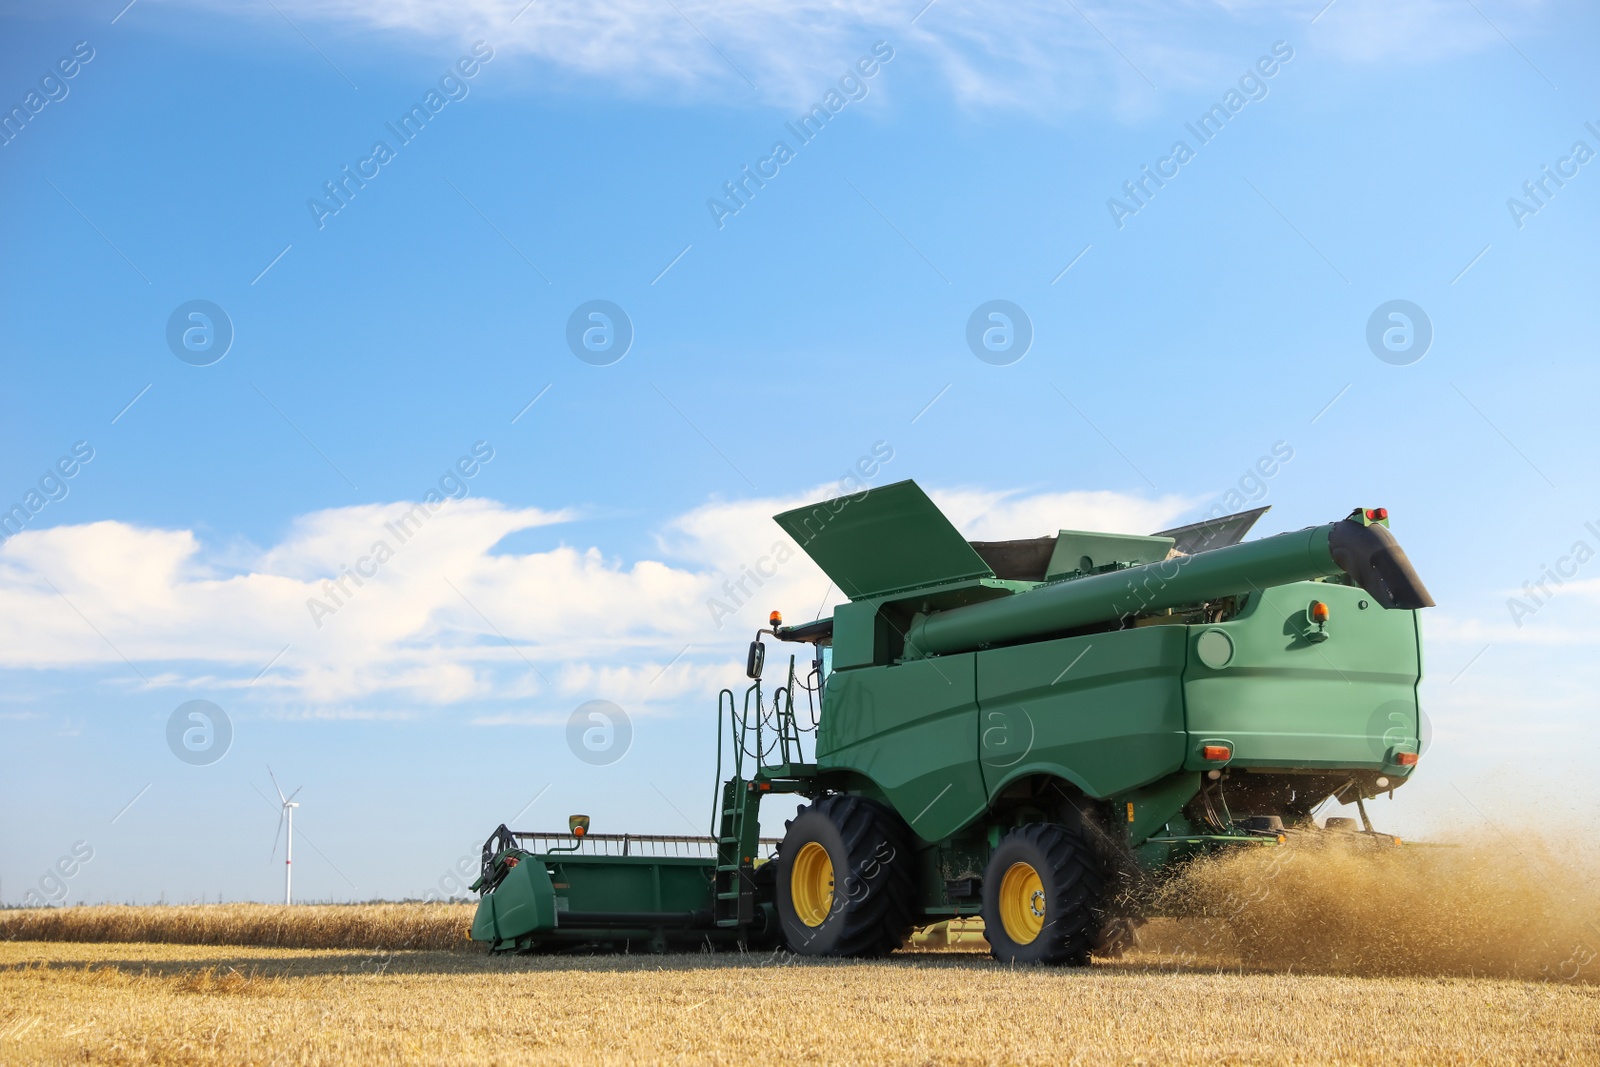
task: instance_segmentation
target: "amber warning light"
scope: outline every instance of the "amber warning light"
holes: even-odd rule
[[[773,610],[770,614],[769,619],[769,624],[772,629],[776,630],[783,623],[781,612],[777,610]]]

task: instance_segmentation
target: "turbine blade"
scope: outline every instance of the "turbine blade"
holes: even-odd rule
[[[280,811],[280,817],[275,835],[271,856],[269,858],[269,864],[275,859],[276,849],[278,841],[282,833],[285,821],[284,814]]]
[[[275,789],[280,797],[280,803],[286,802],[286,799],[283,794],[281,788],[276,781],[275,776],[268,764],[269,777],[272,781]]]
[[[294,798],[304,787],[298,787],[285,798],[285,803],[294,799]]]

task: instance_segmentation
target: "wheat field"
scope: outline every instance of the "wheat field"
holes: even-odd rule
[[[83,907],[0,912],[0,1064],[745,1063],[756,1057],[836,1064],[1455,1064],[1600,1063],[1600,883],[1565,856],[1527,844],[1509,861],[1504,849],[1394,852],[1376,856],[1326,849],[1239,852],[1196,864],[1167,890],[1167,901],[1207,917],[1151,921],[1131,954],[1082,969],[1012,968],[996,964],[963,932],[949,949],[911,948],[882,961],[817,961],[778,952],[746,954],[490,957],[464,937],[473,906],[409,904],[293,906]]]
[[[476,904],[462,903],[371,903],[348,905],[277,905],[240,903],[163,906],[104,905],[0,910],[0,941],[142,942],[322,949],[333,948],[384,950],[423,949],[465,952],[483,949],[466,939]]]
[[[746,1063],[758,1058],[833,1064],[1241,1064],[1264,1063],[1504,1064],[1600,1062],[1600,990],[1590,984],[1480,979],[1364,978],[1255,972],[1133,958],[1080,970],[1010,969],[970,952],[910,952],[880,962],[800,961],[790,956],[651,956],[497,958],[453,952],[225,948],[214,946],[10,942],[0,944],[0,1062],[8,1064],[251,1064],[418,1063],[481,1064]]]

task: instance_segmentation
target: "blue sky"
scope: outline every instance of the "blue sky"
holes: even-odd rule
[[[1573,150],[1600,151],[1594,11],[1561,3],[1078,5],[806,5],[598,3],[218,4],[140,0],[7,11],[0,39],[0,105],[23,109],[0,152],[7,239],[0,247],[1,505],[28,509],[0,550],[0,899],[16,903],[80,839],[96,852],[66,886],[68,901],[275,897],[268,763],[300,794],[297,893],[320,899],[422,896],[502,819],[547,828],[582,809],[603,829],[694,833],[710,809],[715,691],[738,682],[743,644],[771,606],[807,619],[828,599],[826,579],[797,559],[719,627],[707,603],[778,541],[770,514],[825,494],[877,447],[873,485],[914,476],[972,537],[1035,536],[1064,526],[1145,532],[1198,517],[1235,491],[1272,505],[1263,534],[1382,504],[1441,605],[1425,616],[1432,748],[1417,781],[1381,812],[1402,833],[1472,826],[1540,784],[1577,812],[1593,804],[1596,602],[1600,521],[1591,442],[1599,167]],[[612,700],[632,719],[632,748],[615,764],[589,766],[566,747],[568,717],[587,700]],[[223,707],[235,736],[221,761],[193,767],[167,749],[168,716],[195,698]],[[968,316],[997,298],[1021,307],[1034,334],[1024,357],[997,367],[967,347]],[[620,306],[634,331],[625,357],[598,367],[568,348],[568,318],[593,299]],[[1392,299],[1421,307],[1434,336],[1422,359],[1396,366],[1367,346],[1368,318]],[[222,308],[234,335],[224,358],[198,367],[168,347],[168,319],[196,299]],[[358,561],[441,480],[452,499],[382,565]],[[734,215],[707,206],[780,140],[792,154]],[[383,140],[393,154],[331,215],[307,206]],[[324,616],[306,607],[324,580],[361,564],[375,575]],[[1568,575],[1518,619],[1506,602],[1558,564]],[[788,128],[833,90],[838,110],[807,144]],[[423,131],[405,144],[387,127],[438,91]],[[1140,206],[1123,192],[1147,167],[1178,167]],[[1228,122],[1205,144],[1186,127],[1221,103]],[[1294,457],[1263,482],[1248,472],[1281,441]]]

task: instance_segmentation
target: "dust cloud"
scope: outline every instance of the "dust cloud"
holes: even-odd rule
[[[1178,966],[1231,957],[1244,968],[1362,975],[1489,976],[1586,983],[1600,982],[1600,881],[1593,857],[1573,850],[1573,838],[1521,836],[1458,845],[1392,844],[1392,839],[1356,834],[1292,834],[1288,845],[1227,852],[1198,860],[1162,888],[1157,900],[1160,912],[1199,917],[1153,922],[1141,933],[1139,955]]]

